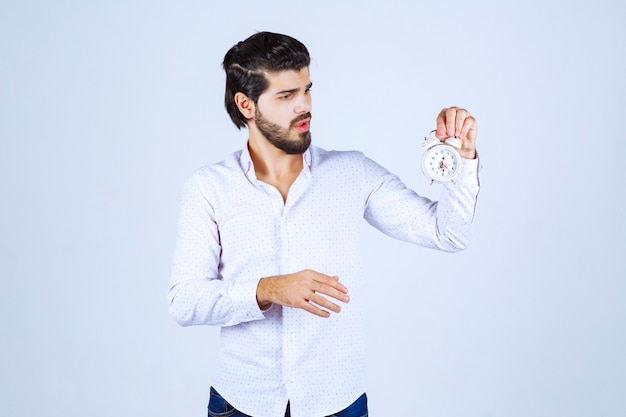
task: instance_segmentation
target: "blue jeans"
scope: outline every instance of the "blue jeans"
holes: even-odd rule
[[[211,386],[210,393],[210,398],[208,406],[208,417],[252,417],[237,410],[229,403]],[[367,397],[364,392],[355,402],[345,409],[328,417],[368,417],[367,402]],[[289,403],[284,417],[290,417]]]

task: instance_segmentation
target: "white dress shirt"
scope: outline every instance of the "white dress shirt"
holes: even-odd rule
[[[219,393],[240,411],[255,417],[283,417],[289,400],[292,417],[322,417],[344,409],[366,391],[365,359],[362,314],[362,287],[364,275],[360,265],[359,242],[360,219],[364,217],[370,224],[392,237],[445,251],[455,251],[465,248],[468,243],[479,189],[478,160],[466,160],[454,183],[444,184],[439,202],[433,202],[407,189],[399,179],[359,152],[331,152],[312,146],[304,155],[304,168],[290,188],[286,203],[276,188],[257,180],[248,148],[237,152],[223,162],[203,167],[195,172],[184,187],[178,236],[169,291],[170,311],[180,325],[221,325],[221,341],[219,365],[212,384]],[[342,305],[342,311],[325,319],[302,310],[274,305],[262,312],[256,301],[256,290],[260,278],[297,272],[309,268],[328,275],[336,275],[349,290],[351,301]]]

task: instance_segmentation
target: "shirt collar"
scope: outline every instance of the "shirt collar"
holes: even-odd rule
[[[249,149],[246,142],[246,146],[242,150],[239,160],[240,165],[244,173],[248,179],[253,180],[257,179],[254,168],[253,162],[250,154]],[[311,156],[311,146],[303,154],[303,165],[306,171],[310,172],[311,167],[312,163]]]
[[[240,155],[240,165],[244,172],[247,177],[252,180],[256,180],[256,177],[250,153],[248,147],[246,143]]]

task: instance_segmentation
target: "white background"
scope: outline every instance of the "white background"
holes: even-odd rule
[[[314,102],[313,139],[319,147],[360,150],[394,172],[419,193],[437,198],[439,187],[430,187],[420,173],[421,142],[442,107],[457,104],[467,108],[479,119],[479,150],[485,167],[472,247],[460,254],[443,254],[389,239],[367,225],[363,226],[369,309],[367,320],[370,412],[372,416],[512,417],[523,416],[626,416],[626,261],[626,199],[624,126],[626,57],[625,7],[618,1],[529,1],[507,6],[498,2],[240,1],[1,1],[0,8],[0,414],[4,416],[204,416],[218,340],[216,327],[179,328],[168,315],[166,297],[182,184],[196,167],[221,160],[244,144],[246,136],[234,128],[222,107],[224,77],[219,64],[229,47],[260,29],[287,33],[306,43],[311,53]]]

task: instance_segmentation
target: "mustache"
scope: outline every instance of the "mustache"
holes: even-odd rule
[[[310,118],[312,118],[312,116],[310,112],[305,113],[295,118],[291,121],[290,128],[292,128],[297,124],[303,120]]]

